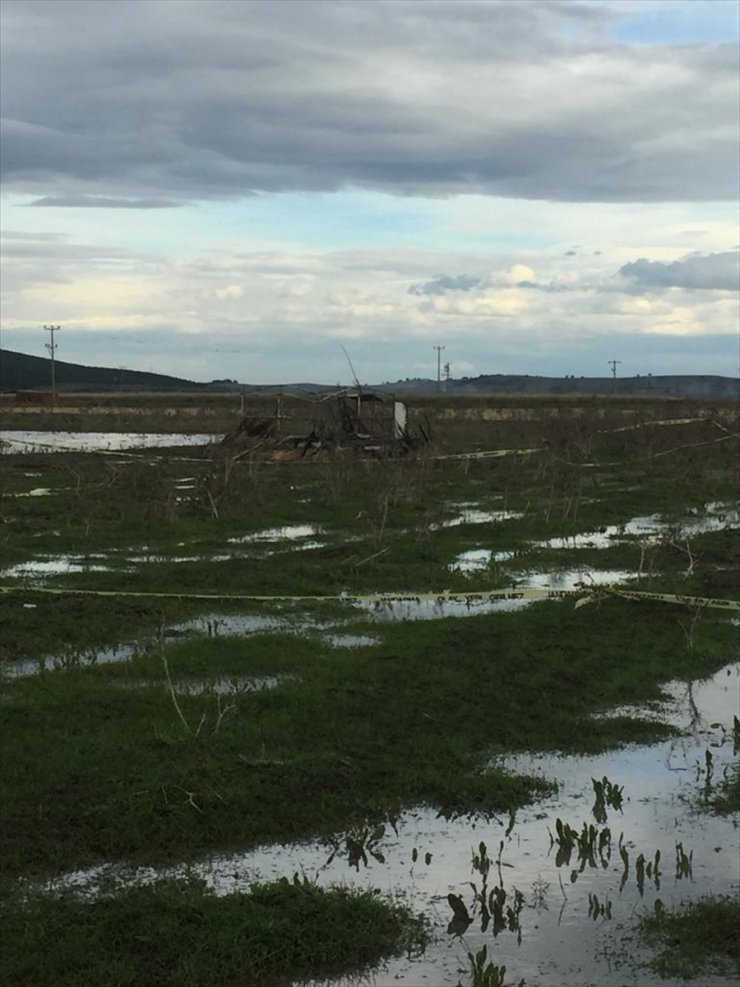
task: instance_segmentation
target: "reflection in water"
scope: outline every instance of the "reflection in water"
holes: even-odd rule
[[[246,889],[254,882],[303,873],[325,885],[338,882],[403,894],[415,910],[425,913],[434,924],[436,936],[423,956],[392,958],[366,980],[369,984],[414,987],[424,983],[453,987],[467,968],[467,951],[478,952],[485,945],[514,983],[523,978],[531,987],[650,985],[663,982],[638,964],[648,958],[633,938],[627,947],[620,945],[639,915],[653,910],[658,899],[667,908],[708,893],[736,894],[740,883],[737,824],[731,819],[698,812],[694,808],[705,778],[706,753],[711,747],[713,768],[717,778],[732,761],[731,727],[740,696],[740,665],[733,664],[705,682],[694,683],[690,691],[684,682],[670,683],[662,707],[664,718],[686,732],[677,738],[649,746],[631,746],[594,756],[526,755],[498,757],[495,762],[514,772],[538,773],[558,781],[560,792],[516,813],[509,821],[440,818],[432,808],[410,810],[382,829],[352,830],[331,842],[269,846],[237,855],[217,855],[190,868],[220,894]],[[558,818],[578,834],[593,823],[594,779],[608,779],[613,788],[601,787],[605,821],[596,827],[594,866],[574,867],[559,858],[549,834],[556,833]],[[57,886],[94,891],[104,881],[147,882],[182,869],[121,868],[112,865],[68,874]],[[732,979],[709,973],[693,983],[704,986],[732,984]],[[487,923],[481,904],[482,877],[486,882]],[[605,828],[610,829],[611,845],[597,843]],[[499,934],[493,935],[493,918],[498,902]],[[352,976],[331,983],[352,985]]]

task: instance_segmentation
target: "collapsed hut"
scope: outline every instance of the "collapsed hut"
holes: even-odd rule
[[[276,458],[298,458],[326,451],[349,451],[378,456],[403,455],[427,445],[431,438],[428,422],[411,425],[407,405],[394,396],[364,388],[343,388],[336,391],[317,394],[281,394],[276,396],[272,415],[246,414],[235,429],[223,438],[221,445],[235,452],[251,450]]]

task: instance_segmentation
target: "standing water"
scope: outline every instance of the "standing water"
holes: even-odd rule
[[[593,756],[521,755],[500,758],[495,762],[514,772],[534,773],[558,782],[558,792],[506,819],[443,819],[429,807],[407,812],[358,849],[358,833],[339,834],[331,842],[270,846],[235,855],[213,857],[187,868],[220,894],[248,889],[253,883],[301,873],[325,885],[340,883],[399,895],[431,921],[434,938],[423,955],[391,959],[361,980],[373,986],[449,987],[470,982],[469,956],[486,945],[490,962],[507,967],[506,982],[536,987],[611,987],[660,984],[731,985],[733,978],[712,973],[694,981],[662,980],[646,966],[649,956],[634,932],[639,916],[654,912],[658,900],[667,910],[707,894],[737,894],[740,887],[740,860],[737,817],[713,815],[705,806],[733,759],[732,726],[740,695],[740,664],[732,664],[702,683],[672,682],[665,688],[666,701],[650,711],[681,730],[678,736],[654,745],[635,745]],[[136,884],[183,873],[185,868],[131,869],[111,865],[63,877],[59,885],[93,894],[104,879]],[[568,856],[558,844],[558,820],[580,832],[584,822],[611,836],[592,852],[581,856],[575,846]],[[488,895],[506,893],[503,923],[484,919],[477,894],[484,886]],[[622,797],[598,801],[594,782],[606,779]],[[462,903],[470,921],[455,919],[448,895]],[[328,982],[338,987],[358,983],[355,976]],[[643,707],[618,711],[644,715]]]

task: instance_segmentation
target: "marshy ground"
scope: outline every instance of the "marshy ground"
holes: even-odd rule
[[[231,449],[175,436],[158,448],[116,450],[116,440],[91,440],[86,452],[64,430],[168,432],[207,436],[237,423],[237,408],[163,408],[143,397],[116,416],[96,405],[33,416],[34,427],[52,432],[34,447],[20,444],[31,417],[6,409],[4,433],[1,566],[2,859],[5,924],[16,931],[6,967],[11,982],[253,984],[364,975],[373,984],[558,984],[734,983],[733,956],[662,967],[640,937],[640,918],[662,920],[698,897],[737,896],[737,622],[738,612],[695,601],[738,599],[737,414],[733,408],[641,401],[428,401],[410,409],[430,427],[433,444],[406,458],[365,459],[338,451],[277,462],[259,449]],[[618,597],[611,588],[692,598],[688,603]],[[605,779],[624,794],[620,806],[603,801],[591,779]],[[670,930],[674,954],[691,938]]]

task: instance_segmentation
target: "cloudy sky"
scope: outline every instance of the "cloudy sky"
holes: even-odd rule
[[[619,373],[738,373],[740,6],[736,0],[290,0],[2,0],[2,346],[44,356],[44,324],[60,324],[58,359],[182,375],[203,381],[227,376],[246,382],[350,382],[344,346],[363,382],[436,375],[436,344],[455,377],[491,373],[607,375],[607,360],[620,359]]]

